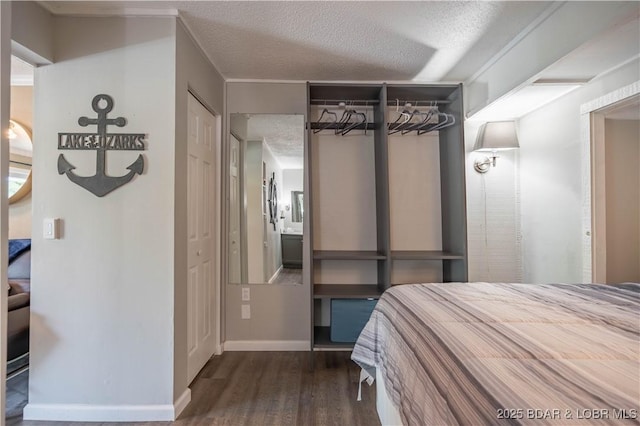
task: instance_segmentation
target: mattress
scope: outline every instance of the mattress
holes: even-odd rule
[[[352,357],[370,377],[382,377],[385,390],[405,425],[560,424],[619,424],[623,420],[637,425],[640,400],[640,284],[609,286],[586,284],[544,284],[447,283],[404,285],[391,288],[383,294],[354,347]]]

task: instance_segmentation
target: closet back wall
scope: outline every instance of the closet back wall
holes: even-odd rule
[[[227,278],[225,286],[225,321],[224,332],[225,350],[263,350],[268,349],[291,350],[308,350],[310,337],[309,323],[310,319],[309,288],[308,266],[304,264],[303,285],[230,285]],[[229,82],[227,86],[227,101],[224,142],[226,150],[229,142],[229,118],[232,113],[269,114],[297,114],[306,115],[306,83],[265,83]],[[241,305],[247,303],[251,305],[251,319],[241,320]],[[241,302],[241,288],[250,287],[251,297],[250,302]],[[304,263],[309,257],[309,247],[305,240],[303,248]],[[304,233],[308,235],[309,221],[304,221]],[[226,239],[228,234],[224,232],[222,237]],[[226,259],[223,259],[222,265],[227,265]],[[225,174],[225,185],[229,184]],[[229,167],[226,159],[224,167]],[[222,250],[225,256],[228,251]],[[304,170],[309,170],[306,164]]]

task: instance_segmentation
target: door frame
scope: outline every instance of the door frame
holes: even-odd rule
[[[9,168],[9,161],[8,134],[5,130],[9,128],[10,110],[10,98],[11,28],[11,2],[0,2],[0,128],[0,194],[7,194],[7,180]],[[7,310],[8,296],[7,291],[2,291],[0,297],[0,377],[6,378],[7,348]],[[8,264],[8,197],[0,197],[0,262],[3,266]],[[0,410],[4,418],[6,410],[6,383],[4,379],[0,391]],[[0,271],[0,284],[5,290],[7,281],[7,268],[3,267]],[[3,419],[0,423],[4,424]]]
[[[582,201],[582,282],[589,283],[596,282],[606,275],[606,226],[606,218],[604,194],[604,116],[603,111],[617,103],[640,94],[640,79],[638,81],[581,105],[580,112],[581,145],[582,157]]]

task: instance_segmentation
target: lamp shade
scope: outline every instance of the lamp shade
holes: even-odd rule
[[[495,151],[519,148],[519,144],[514,121],[502,121],[498,122],[488,122],[482,125],[479,130],[477,136],[473,151]]]

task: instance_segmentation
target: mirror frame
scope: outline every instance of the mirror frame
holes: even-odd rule
[[[31,192],[32,188],[32,172],[33,164],[32,164],[28,174],[27,178],[23,184],[18,191],[17,191],[11,196],[8,199],[9,204],[13,204],[21,200],[25,197]],[[11,119],[9,124],[21,128],[25,132],[29,139],[29,142],[33,145],[32,134],[29,128],[21,124],[15,120]]]

